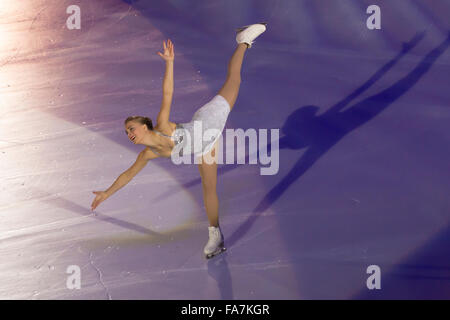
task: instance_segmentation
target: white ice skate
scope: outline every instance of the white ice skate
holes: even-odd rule
[[[243,43],[249,44],[247,45],[250,49],[252,45],[253,44],[255,39],[266,30],[266,27],[267,23],[257,23],[259,24],[248,25],[250,26],[245,26],[236,30],[237,31],[236,40],[238,44]]]
[[[209,239],[204,249],[204,253],[207,260],[225,251],[226,249],[224,246],[224,240],[223,236],[219,227],[210,226],[208,229],[209,231]]]

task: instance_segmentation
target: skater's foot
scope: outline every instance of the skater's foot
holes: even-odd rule
[[[219,227],[210,226],[208,229],[209,233],[209,239],[204,249],[204,253],[207,260],[225,251],[226,249],[224,246],[224,240],[223,236]]]
[[[225,250],[226,252],[226,248],[223,246],[220,247],[214,252],[210,254],[205,255],[206,260],[207,259],[210,259],[224,252]]]
[[[247,44],[248,48],[252,48],[251,47],[255,39],[266,30],[267,23],[257,23],[259,24],[255,24],[247,26],[237,29],[237,31],[236,40],[238,44],[243,43]]]

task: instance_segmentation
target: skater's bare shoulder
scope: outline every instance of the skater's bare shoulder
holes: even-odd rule
[[[171,136],[172,136],[176,128],[176,123],[169,121],[165,121],[163,122],[158,122],[154,129],[166,135]]]

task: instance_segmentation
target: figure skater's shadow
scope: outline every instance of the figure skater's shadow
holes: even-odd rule
[[[220,300],[232,300],[233,298],[232,280],[229,269],[227,261],[227,253],[225,252],[220,255],[209,260],[207,264],[208,270],[208,274],[217,282],[217,286],[220,292]]]
[[[406,43],[401,51],[364,84],[347,97],[330,108],[324,114],[316,115],[319,108],[315,106],[305,106],[298,109],[289,116],[282,129],[284,136],[279,140],[280,149],[307,149],[281,181],[274,186],[258,204],[251,215],[228,239],[228,246],[230,246],[247,233],[258,217],[283,195],[285,191],[309,169],[329,150],[346,135],[369,121],[378,115],[414,86],[429,70],[434,63],[447,49],[450,44],[450,31],[447,37],[442,43],[427,54],[411,72],[388,88],[357,103],[342,111],[351,101],[369,87],[396,64],[400,58],[413,48],[424,37],[423,33],[417,34],[410,42]]]

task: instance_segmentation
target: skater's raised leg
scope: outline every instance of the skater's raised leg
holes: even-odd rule
[[[222,88],[220,89],[219,94],[225,98],[229,104],[232,110],[238,95],[241,81],[241,69],[246,49],[251,48],[255,39],[266,30],[266,23],[260,23],[258,24],[254,24],[240,29],[240,30],[236,36],[236,41],[238,45],[231,58],[228,64],[228,69],[226,81]]]
[[[248,45],[244,43],[240,43],[234,52],[228,64],[227,78],[223,86],[220,90],[218,94],[224,97],[230,105],[230,109],[232,109],[234,105],[238,95],[241,82],[241,70],[242,64],[244,57],[245,52],[247,49]]]

